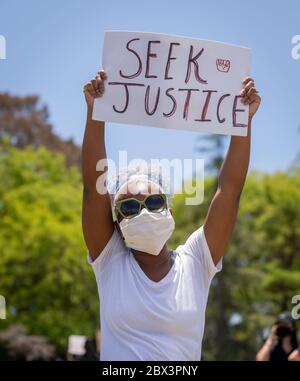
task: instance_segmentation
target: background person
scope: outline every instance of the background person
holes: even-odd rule
[[[99,352],[98,354],[97,349],[96,340],[93,338],[87,338],[85,344],[84,349],[85,347],[85,354],[79,357],[78,360],[79,361],[98,361],[99,359]]]
[[[294,352],[298,347],[296,324],[290,313],[286,312],[282,312],[278,317],[275,323],[272,327],[269,336],[264,344],[257,354],[256,359],[258,361],[287,361],[297,356],[297,352],[292,356]]]
[[[300,361],[300,346],[290,354],[288,358],[289,361]]]

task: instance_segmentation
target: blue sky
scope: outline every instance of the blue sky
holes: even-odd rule
[[[5,36],[7,44],[7,60],[0,60],[0,92],[6,91],[16,95],[38,94],[49,107],[52,123],[56,132],[66,138],[73,137],[77,143],[81,143],[85,120],[85,105],[82,92],[82,85],[89,80],[101,66],[101,53],[104,31],[113,29],[145,31],[180,35],[222,41],[252,48],[252,74],[264,101],[253,123],[251,168],[267,171],[287,168],[300,150],[299,142],[300,108],[300,61],[291,58],[291,37],[300,33],[300,1],[275,2],[267,0],[235,1],[198,0],[173,1],[153,0],[149,1],[51,0],[0,0],[0,34]],[[107,150],[110,157],[117,160],[119,150],[129,150],[129,158],[139,157],[148,160],[152,158],[196,158],[200,156],[195,150],[198,133],[113,124],[107,126]]]

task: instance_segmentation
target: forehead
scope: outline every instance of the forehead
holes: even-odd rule
[[[115,201],[119,201],[133,197],[139,200],[143,200],[146,195],[162,193],[160,187],[156,184],[148,180],[144,179],[140,179],[136,180],[137,179],[130,181],[129,181],[121,186],[115,198]]]

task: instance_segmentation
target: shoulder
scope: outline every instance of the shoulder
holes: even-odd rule
[[[121,236],[117,229],[115,228],[112,235],[106,245],[102,251],[94,261],[88,252],[88,262],[93,268],[96,274],[103,271],[115,261],[120,258],[125,254],[127,249]]]
[[[212,279],[214,275],[222,269],[222,260],[216,265],[214,264],[210,250],[206,239],[204,229],[202,225],[192,233],[188,237],[184,244],[178,246],[176,251],[183,260],[185,262],[189,262],[196,267],[198,272],[200,272],[208,277],[208,279]]]
[[[194,257],[194,258],[199,260],[200,259],[202,255],[209,255],[210,253],[206,240],[204,232],[203,226],[201,226],[188,236],[185,242],[177,247],[176,251],[180,254],[183,255],[188,255]]]

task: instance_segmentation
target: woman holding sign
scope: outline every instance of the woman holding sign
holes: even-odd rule
[[[187,240],[175,250],[170,250],[166,245],[173,232],[175,225],[169,205],[169,196],[165,193],[160,176],[155,177],[150,173],[129,173],[125,181],[120,178],[116,182],[113,196],[108,191],[97,193],[96,184],[99,174],[96,170],[97,162],[106,158],[104,135],[104,122],[92,120],[93,103],[95,98],[103,96],[106,73],[103,69],[83,88],[87,105],[87,121],[82,150],[83,158],[83,232],[89,252],[89,260],[95,273],[101,304],[101,360],[146,360],[151,361],[174,360],[200,360],[207,298],[211,281],[215,274],[221,270],[222,259],[233,230],[238,210],[240,197],[246,177],[250,154],[250,133],[252,119],[260,104],[260,96],[255,88],[253,79],[248,77],[244,79],[241,94],[243,103],[249,105],[249,128],[247,137],[232,136],[229,148],[219,175],[219,186],[211,204],[203,226],[196,228]]]

